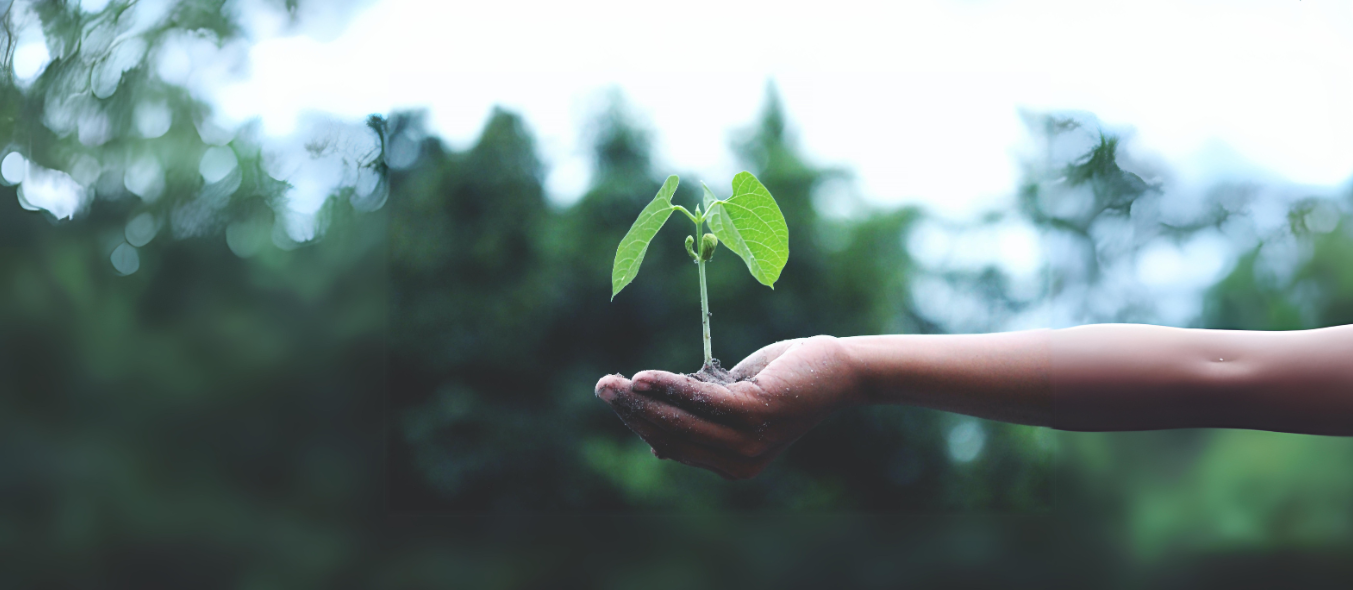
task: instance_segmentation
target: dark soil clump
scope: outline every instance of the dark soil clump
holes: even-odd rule
[[[726,385],[734,383],[740,380],[733,377],[727,369],[724,369],[718,359],[711,359],[711,361],[703,366],[699,371],[687,375],[693,378],[705,382]]]

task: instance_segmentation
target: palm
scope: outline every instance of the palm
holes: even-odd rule
[[[651,446],[655,455],[711,470],[727,478],[742,479],[753,477],[790,444],[833,411],[854,401],[855,385],[851,361],[835,338],[823,336],[774,343],[750,355],[730,371],[731,382],[715,383],[661,371],[643,371],[630,380],[618,375],[606,376],[597,383],[596,394],[611,405],[624,422]]]

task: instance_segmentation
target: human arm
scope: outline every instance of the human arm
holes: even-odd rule
[[[836,409],[852,405],[882,403],[914,405],[999,420],[1071,430],[1100,431],[1203,427],[1244,428],[1316,434],[1353,435],[1353,326],[1289,332],[1194,330],[1152,326],[1106,324],[1064,329],[973,335],[903,335],[842,338],[820,337],[782,342],[761,349],[734,368],[734,375],[748,380],[726,385],[700,382],[689,377],[656,371],[637,373],[633,381],[614,375],[602,379],[596,390],[658,454],[709,468],[730,477],[750,477],[797,438]]]
[[[867,398],[874,403],[900,403],[949,410],[992,419],[1081,431],[1109,431],[1212,427],[1253,429],[1314,434],[1353,435],[1353,326],[1287,332],[1186,329],[1134,324],[1097,324],[1065,329],[977,335],[929,336],[879,336],[842,339],[853,352],[861,371]]]

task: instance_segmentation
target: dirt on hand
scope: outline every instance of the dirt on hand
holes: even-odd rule
[[[697,380],[709,383],[716,383],[722,385],[728,385],[736,382],[740,380],[733,377],[727,369],[724,369],[718,359],[711,359],[710,363],[706,363],[698,372],[686,374]]]

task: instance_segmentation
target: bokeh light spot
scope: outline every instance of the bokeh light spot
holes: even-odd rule
[[[31,81],[39,75],[50,61],[50,55],[46,46],[45,39],[41,38],[22,44],[15,49],[12,57],[14,74],[20,81]]]
[[[124,177],[124,185],[128,191],[148,202],[154,202],[164,190],[165,183],[164,172],[159,162],[154,156],[146,155],[136,160],[126,171]]]
[[[18,152],[11,152],[4,157],[0,162],[0,176],[6,184],[11,185],[17,184],[23,182],[27,171],[27,161],[25,157]]]
[[[132,219],[127,225],[124,232],[127,242],[135,247],[141,247],[150,242],[155,236],[159,228],[153,215],[148,212],[143,212]]]
[[[91,76],[91,89],[95,96],[101,99],[108,98],[116,92],[124,72],[137,66],[141,61],[147,49],[147,43],[139,37],[134,37],[116,45],[106,57],[94,66]]]
[[[134,112],[134,123],[141,136],[149,139],[163,136],[169,129],[172,123],[172,112],[165,101],[153,101],[149,102],[143,102],[137,105]]]
[[[139,269],[140,263],[138,254],[136,248],[124,242],[114,249],[110,258],[114,269],[121,275],[129,275],[134,273]]]
[[[31,163],[27,166],[25,178],[18,191],[18,196],[21,206],[28,210],[45,209],[58,219],[69,219],[83,204],[86,193],[83,187],[66,173],[58,170],[50,170]]]
[[[986,435],[981,425],[975,420],[967,419],[962,421],[950,430],[947,437],[948,449],[951,458],[954,462],[961,463],[972,462],[981,452],[985,444]]]
[[[257,254],[270,239],[271,228],[263,221],[256,219],[249,220],[232,223],[228,226],[225,233],[228,247],[233,253],[241,258],[249,258]]]
[[[223,179],[238,167],[238,160],[233,150],[225,146],[218,146],[207,149],[199,163],[199,171],[207,183],[215,183]]]

